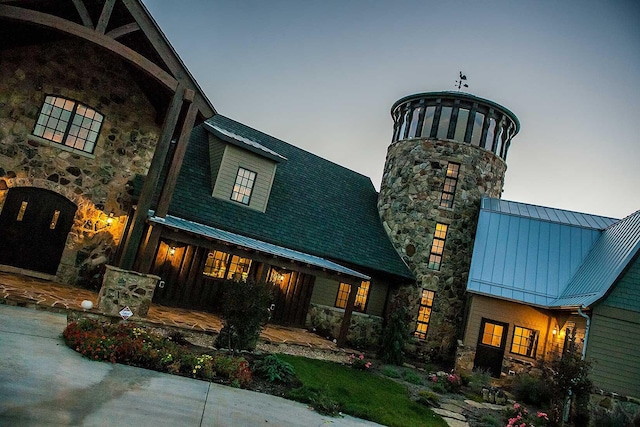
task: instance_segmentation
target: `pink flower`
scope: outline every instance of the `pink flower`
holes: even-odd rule
[[[514,403],[513,408],[517,410],[518,409],[519,409],[521,405],[518,403]]]
[[[359,357],[360,360],[363,360],[365,356],[363,355],[365,354],[361,354]]]
[[[430,378],[432,382],[437,382],[438,380],[437,376],[436,375],[432,375]]]
[[[365,365],[365,366],[367,369],[371,367],[371,362],[367,362]]]
[[[537,415],[538,418],[543,418],[548,421],[548,415],[546,413],[539,411],[538,411],[536,415]]]

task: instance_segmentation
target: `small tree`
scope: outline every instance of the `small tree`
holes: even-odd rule
[[[215,342],[215,346],[219,348],[228,348],[234,351],[241,350],[254,350],[262,329],[269,319],[269,307],[272,301],[272,284],[264,282],[255,282],[251,280],[243,281],[230,281],[224,283],[222,316],[224,321],[223,327]]]
[[[570,411],[572,409],[575,425],[587,425],[589,418],[589,410],[588,406],[590,395],[593,385],[588,376],[590,372],[590,363],[582,359],[581,353],[576,346],[575,328],[567,338],[567,345],[562,355],[551,361],[547,374],[552,395],[551,422],[555,425],[562,425],[565,410]]]
[[[404,291],[400,290],[393,300],[389,316],[381,337],[381,346],[378,356],[385,363],[400,365],[404,364],[405,356],[405,345],[409,339],[409,331],[408,326],[411,320],[406,306],[408,297]]]

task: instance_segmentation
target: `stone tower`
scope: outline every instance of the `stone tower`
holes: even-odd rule
[[[452,361],[458,339],[462,332],[465,302],[465,293],[480,202],[483,196],[499,198],[502,192],[506,167],[506,159],[513,137],[519,132],[519,121],[511,111],[491,101],[460,92],[431,92],[407,96],[399,100],[392,106],[391,113],[394,123],[394,131],[387,155],[378,202],[379,214],[392,242],[416,276],[418,288],[410,291],[409,308],[413,318],[412,331],[417,339],[416,354],[435,360]]]

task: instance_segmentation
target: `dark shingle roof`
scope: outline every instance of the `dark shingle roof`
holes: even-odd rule
[[[207,129],[201,125],[193,130],[169,211],[172,215],[314,255],[411,279],[412,275],[393,247],[384,230],[377,211],[377,193],[369,178],[218,114],[206,122],[256,142],[288,159],[278,165],[268,205],[265,213],[250,209],[212,197]]]

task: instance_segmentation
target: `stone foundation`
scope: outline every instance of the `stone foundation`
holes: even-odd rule
[[[348,345],[361,349],[376,347],[379,345],[379,341],[382,331],[382,318],[353,311],[347,339]],[[344,310],[338,308],[315,304],[311,304],[307,316],[306,323],[309,329],[314,331],[322,335],[327,335],[328,340],[338,337],[344,313]]]
[[[99,293],[98,300],[98,306],[99,310],[106,314],[113,315],[118,315],[123,308],[128,307],[134,313],[133,317],[145,317],[150,307],[156,285],[160,279],[158,276],[138,273],[136,272],[123,270],[112,266],[107,265],[102,286]]]

